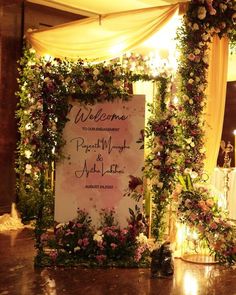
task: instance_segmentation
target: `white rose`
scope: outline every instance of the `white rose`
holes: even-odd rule
[[[93,240],[98,242],[102,242],[103,238],[103,235],[101,231],[96,231],[98,232],[94,234],[93,239]]]
[[[193,31],[199,30],[199,27],[197,23],[194,23],[192,27]]]
[[[201,52],[200,49],[196,48],[194,51],[195,55],[201,54],[199,53]]]
[[[186,138],[186,142],[189,144],[192,142],[192,138],[188,138],[187,140]]]
[[[31,123],[27,123],[25,126],[25,130],[30,130],[32,128],[32,124]]]
[[[190,98],[186,95],[183,95],[183,99],[184,101],[188,101],[189,99]]]
[[[193,79],[189,79],[188,82],[188,84],[193,84],[194,80]]]
[[[139,236],[136,237],[136,239],[138,242],[138,243],[142,244],[146,244],[148,240],[148,238],[142,233],[140,233]]]
[[[202,59],[205,64],[209,64],[209,60],[208,56],[204,56],[203,59]]]
[[[208,34],[204,34],[203,33],[202,38],[204,41],[208,41],[208,40],[210,37],[210,35]]]
[[[80,250],[80,247],[78,246],[74,248],[74,252],[76,252]]]
[[[26,174],[30,174],[31,173],[32,165],[30,164],[26,164],[25,168],[25,172]]]
[[[32,152],[29,150],[25,150],[25,156],[28,160],[31,156]]]
[[[201,85],[198,86],[198,90],[200,91],[204,91],[205,87],[202,83]]]
[[[96,67],[93,72],[93,75],[97,76],[97,74],[98,76],[100,72],[99,71]]]

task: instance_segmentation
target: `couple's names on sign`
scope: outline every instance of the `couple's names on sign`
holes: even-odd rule
[[[140,135],[140,130],[144,128],[144,123],[145,101],[144,96],[135,96],[128,102],[120,102],[122,101],[102,103],[92,106],[82,106],[76,102],[71,102],[72,106],[69,115],[69,120],[66,125],[64,131],[63,136],[66,141],[64,153],[67,156],[64,161],[58,164],[56,170],[56,209],[55,219],[58,221],[66,221],[75,217],[77,208],[85,209],[90,211],[114,207],[120,212],[120,215],[125,215],[124,211],[128,211],[127,206],[130,206],[130,201],[124,200],[123,194],[128,185],[129,179],[129,175],[140,175],[143,164],[143,150],[139,150],[138,140]]]
[[[74,143],[76,152],[81,152],[85,154],[96,152],[98,153],[94,163],[88,163],[86,158],[84,161],[82,169],[75,171],[75,177],[77,178],[88,177],[92,174],[96,174],[102,177],[109,174],[125,174],[124,169],[120,168],[118,163],[109,163],[108,167],[104,163],[104,156],[110,155],[111,153],[116,152],[122,154],[126,149],[130,149],[130,145],[127,145],[127,138],[121,139],[121,143],[114,143],[113,136],[111,135],[107,137],[101,137],[95,138],[91,143],[91,138],[83,137],[76,137],[71,139],[69,143]],[[121,115],[114,113],[107,114],[102,107],[94,113],[92,107],[86,110],[79,108],[74,120],[74,124],[79,124],[79,125],[89,122],[87,121],[97,122],[105,122],[126,121],[129,116],[127,115]],[[109,133],[114,132],[119,132],[120,128],[112,128],[90,127],[82,126],[82,131],[95,132],[108,131]],[[114,186],[108,185],[103,185],[97,186],[85,185],[86,188],[96,187],[97,188],[110,189]]]

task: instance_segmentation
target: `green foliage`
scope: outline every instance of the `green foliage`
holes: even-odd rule
[[[173,99],[172,94],[167,90],[172,88],[172,82],[171,77],[164,73],[161,80],[156,83],[157,94],[152,104],[149,106],[151,115],[148,121],[145,133],[148,151],[149,151],[145,161],[145,166],[144,173],[147,179],[153,206],[152,211],[152,234],[156,240],[162,240],[166,231],[166,213],[172,200],[172,192],[175,186],[176,180],[176,173],[179,173],[182,169],[181,138],[179,135],[180,129],[178,123],[179,113],[181,113],[181,109],[173,103]]]
[[[178,72],[179,80],[179,97],[183,108],[181,124],[182,129],[183,147],[185,151],[185,167],[190,168],[199,173],[203,172],[203,160],[205,159],[204,140],[204,131],[205,127],[204,116],[204,110],[206,103],[207,74],[209,61],[208,50],[209,45],[212,40],[213,35],[217,34],[220,38],[225,37],[229,37],[231,41],[232,47],[234,47],[236,27],[235,23],[236,9],[236,0],[225,1],[221,0],[210,1],[206,0],[196,0],[190,2],[181,26],[177,32],[177,36],[178,46],[180,53]]]

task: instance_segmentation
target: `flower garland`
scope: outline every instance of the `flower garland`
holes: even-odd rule
[[[192,0],[189,4],[182,26],[178,30],[177,34],[178,46],[181,53],[178,72],[180,81],[179,90],[179,95],[183,108],[181,124],[183,132],[183,148],[185,151],[185,166],[201,173],[203,169],[203,161],[205,157],[204,140],[204,133],[203,131],[205,123],[203,117],[204,108],[206,104],[206,99],[205,92],[207,84],[208,54],[208,47],[213,35],[217,34],[220,38],[224,36],[228,36],[233,44],[236,42],[236,0],[227,1],[223,0]]]
[[[148,185],[152,200],[153,209],[152,210],[152,233],[156,240],[163,240],[166,229],[165,213],[170,209],[172,201],[172,192],[175,186],[176,178],[176,174],[181,171],[183,164],[183,158],[181,152],[181,137],[179,137],[179,133],[181,130],[178,124],[178,114],[181,108],[173,103],[173,95],[171,92],[172,81],[171,76],[163,75],[162,79],[157,86],[159,89],[152,105],[150,105],[151,116],[148,122],[146,130],[147,146],[149,152],[147,158],[146,156],[144,173],[148,181]]]
[[[178,201],[178,214],[179,220],[190,227],[198,230],[199,234],[198,240],[206,242],[207,247],[210,249],[211,254],[215,256],[215,259],[221,263],[228,264],[234,264],[236,261],[236,228],[235,224],[227,220],[228,213],[218,206],[217,199],[211,196],[211,194],[205,186],[194,184],[189,174],[188,174],[180,178],[182,189],[179,187],[175,192],[175,196]]]

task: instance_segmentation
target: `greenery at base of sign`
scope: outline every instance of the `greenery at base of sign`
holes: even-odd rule
[[[115,211],[111,210],[105,209],[100,212],[100,224],[97,228],[92,224],[92,220],[88,213],[83,210],[78,209],[78,215],[76,219],[67,223],[59,224],[55,226],[53,235],[45,234],[41,235],[41,249],[35,258],[35,265],[44,266],[89,266],[110,267],[114,266],[123,267],[148,267],[150,264],[150,245],[147,238],[147,225],[144,217],[136,205],[135,211],[130,209],[130,216],[126,228],[121,228],[116,220]]]

